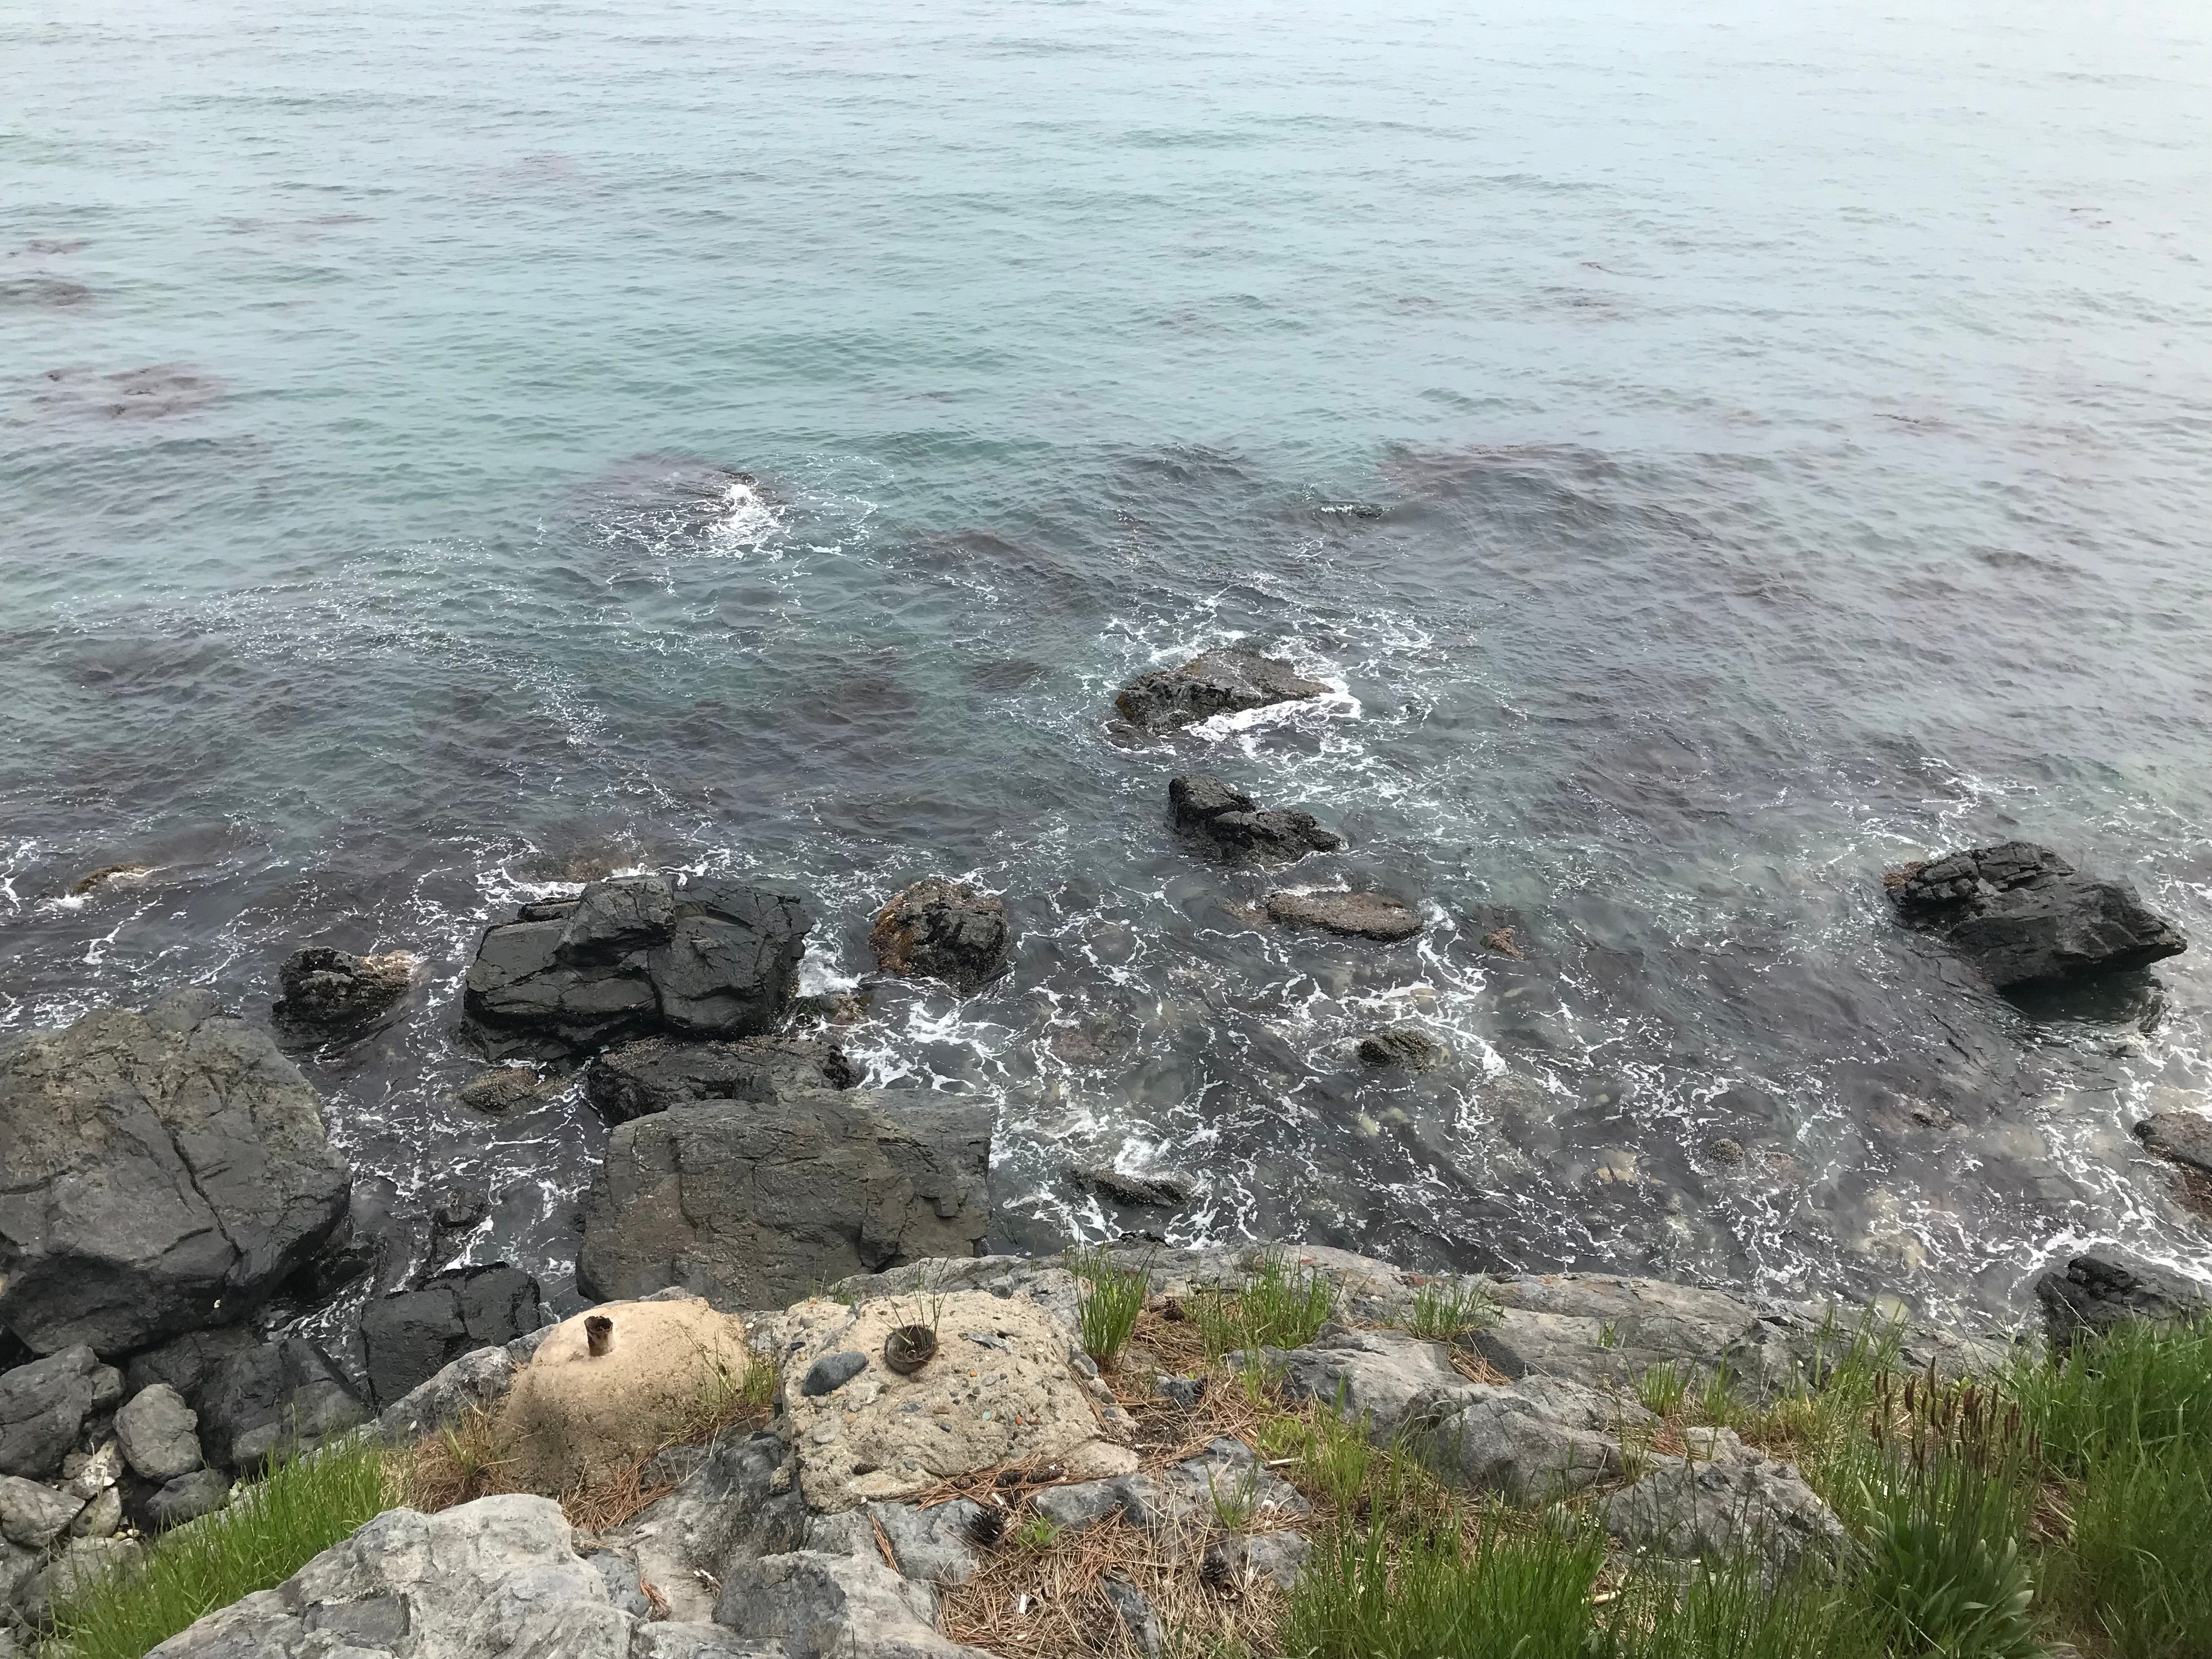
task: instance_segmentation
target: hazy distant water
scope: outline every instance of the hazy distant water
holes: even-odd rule
[[[993,1091],[1007,1238],[1107,1224],[1057,1174],[1071,1156],[1171,1161],[1211,1182],[1173,1234],[1304,1232],[1433,1264],[1620,1267],[2005,1304],[2047,1254],[2093,1237],[2202,1264],[2206,1236],[2124,1132],[2145,1110],[2204,1103],[2212,952],[2212,16],[2199,4],[1380,6],[31,5],[0,3],[0,1025],[18,1030],[194,978],[258,1011],[294,943],[417,949],[436,977],[404,1023],[311,1066],[349,1155],[416,1206],[453,1182],[490,1188],[495,1218],[467,1248],[566,1278],[570,1207],[605,1133],[570,1097],[495,1124],[440,1103],[475,1067],[447,1036],[477,927],[567,872],[668,862],[735,868],[814,896],[816,986],[860,975],[868,911],[908,878],[941,870],[1005,890],[1024,934],[1017,971],[969,1003],[894,986],[850,1041],[881,1080]],[[2167,1007],[2034,1024],[1898,936],[1879,902],[1879,868],[1923,848],[2017,832],[2134,878],[2205,943],[2163,970]],[[1198,763],[1340,821],[1353,847],[1296,878],[1361,874],[1431,907],[1425,942],[1395,951],[1250,932],[1233,908],[1272,884],[1195,862],[1161,823],[1166,778]],[[1131,744],[1104,724],[1112,688],[1140,665],[1239,637],[1344,685],[1326,707],[1225,732]],[[1363,1075],[1344,1040],[1389,1019],[1426,1024],[1454,1058],[1419,1079]],[[77,875],[127,860],[154,876],[65,902]],[[1531,945],[1517,963],[1479,944],[1504,912]]]

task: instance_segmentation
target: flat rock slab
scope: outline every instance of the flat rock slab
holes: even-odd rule
[[[1380,894],[1331,890],[1297,892],[1285,890],[1269,894],[1264,903],[1267,916],[1278,923],[1315,927],[1336,934],[1393,943],[1419,935],[1424,926],[1419,911],[1399,900]]]
[[[850,1351],[868,1356],[868,1368],[830,1393],[811,1397],[787,1384],[784,1401],[806,1502],[817,1511],[841,1512],[871,1500],[907,1498],[945,1478],[1007,1464],[1057,1465],[1076,1480],[1127,1473],[1137,1466],[1135,1453],[1107,1439],[1091,1395],[1071,1364],[1069,1328],[1036,1306],[972,1290],[947,1293],[936,1308],[938,1353],[911,1376],[899,1376],[882,1363],[884,1340],[900,1325],[929,1322],[932,1311],[924,1298],[881,1298],[853,1308],[821,1299],[804,1303],[785,1315],[786,1377],[804,1377],[818,1358]]]
[[[972,1255],[988,1224],[988,1167],[994,1115],[989,1104],[920,1091],[890,1093],[855,1091],[775,1102],[702,1103],[650,1115],[617,1127],[588,1197],[578,1274],[586,1292],[603,1298],[635,1297],[673,1285],[702,1296],[726,1311],[783,1307],[828,1281],[925,1257]]]
[[[627,1659],[637,1620],[611,1605],[605,1577],[574,1551],[572,1531],[556,1501],[534,1496],[508,1495],[480,1499],[428,1516],[404,1508],[387,1511],[313,1559],[285,1583],[214,1612],[151,1650],[161,1659],[293,1659],[303,1651],[393,1656],[395,1659],[496,1659],[504,1654],[557,1656],[562,1659]]]
[[[1159,731],[1187,726],[1219,715],[1328,696],[1332,687],[1299,676],[1291,663],[1246,649],[1225,648],[1205,653],[1176,667],[1149,669],[1133,678],[1117,693],[1115,708],[1123,719],[1143,729]]]
[[[102,1352],[131,1352],[179,1331],[244,1316],[314,1253],[345,1212],[351,1176],[327,1142],[317,1094],[264,1030],[223,1015],[213,994],[197,989],[171,993],[143,1013],[113,1010],[88,1015],[64,1031],[33,1033],[0,1049],[0,1146],[6,1146],[6,1190],[0,1194],[0,1323],[41,1353],[84,1343]]]
[[[2130,884],[2085,877],[2051,849],[2032,842],[2014,842],[1956,852],[1888,871],[1884,877],[1885,892],[1905,923],[1937,935],[1999,988],[2065,981],[2139,969],[2187,950],[2188,939],[2178,927],[2145,906]]]

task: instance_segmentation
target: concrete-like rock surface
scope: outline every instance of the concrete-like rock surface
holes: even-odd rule
[[[265,1031],[223,1015],[211,993],[190,989],[168,994],[143,1013],[112,1010],[88,1015],[64,1031],[32,1033],[0,1049],[0,1145],[6,1146],[7,1182],[0,1194],[0,1323],[43,1354],[82,1343],[104,1352],[126,1352],[174,1333],[244,1316],[317,1249],[345,1212],[350,1176],[326,1140],[318,1097]]]
[[[814,1397],[788,1388],[785,1404],[803,1492],[811,1507],[826,1512],[848,1510],[867,1500],[907,1498],[945,1477],[1006,1464],[1059,1465],[1073,1478],[1125,1473],[1135,1468],[1135,1454],[1110,1439],[1099,1401],[1070,1363],[1071,1329],[1032,1305],[963,1290],[937,1300],[890,1298],[863,1303],[856,1309],[820,1299],[799,1304],[784,1317],[787,1376],[802,1376],[817,1358],[854,1350],[869,1356],[869,1368],[833,1392]],[[909,1376],[894,1373],[881,1362],[884,1341],[895,1327],[937,1319],[937,1356]]]
[[[702,1295],[727,1311],[784,1306],[833,1279],[927,1257],[972,1254],[988,1224],[988,1169],[993,1115],[988,1104],[933,1093],[850,1091],[786,1101],[711,1103],[672,1109],[618,1126],[586,1203],[579,1280],[599,1297],[630,1297],[674,1286]]]

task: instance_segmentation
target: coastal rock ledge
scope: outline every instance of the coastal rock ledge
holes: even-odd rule
[[[2141,969],[2187,950],[2188,938],[2172,923],[2147,908],[2129,883],[2085,877],[2051,849],[2032,842],[2012,842],[1958,852],[1888,870],[1883,877],[1886,893],[1904,922],[1939,937],[1999,988],[2054,983]]]

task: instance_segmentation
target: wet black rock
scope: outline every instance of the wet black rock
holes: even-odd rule
[[[658,1038],[625,1045],[599,1055],[584,1072],[585,1097],[608,1121],[617,1123],[677,1106],[711,1100],[762,1101],[853,1087],[860,1080],[860,1072],[834,1043],[799,1038],[754,1037],[731,1042],[677,1042]]]
[[[976,989],[1004,972],[1009,963],[1012,933],[1003,902],[994,895],[939,878],[927,878],[902,890],[875,917],[868,940],[880,967],[888,974],[933,976],[963,993]]]
[[[803,1297],[819,1284],[924,1257],[974,1255],[990,1220],[987,1177],[994,1113],[987,1103],[921,1091],[889,1093],[853,1091],[801,1099],[681,1106],[617,1126],[588,1198],[578,1273],[580,1286],[599,1299],[630,1298],[675,1285],[703,1296],[726,1311],[782,1306]]]
[[[1297,808],[1262,810],[1251,796],[1213,775],[1200,774],[1176,777],[1170,782],[1170,813],[1176,828],[1207,842],[1220,854],[1291,860],[1311,852],[1334,850],[1344,846],[1343,837],[1322,826],[1311,812]]]
[[[195,1400],[203,1449],[209,1462],[243,1472],[258,1468],[273,1455],[289,1447],[306,1451],[368,1420],[371,1413],[322,1347],[304,1338],[293,1337],[258,1345],[227,1358],[211,1370]]]
[[[2033,843],[2014,842],[1960,852],[1890,870],[1884,874],[1885,890],[1903,921],[1941,938],[1999,988],[2043,984],[2140,969],[2186,950],[2188,941],[2179,929],[2144,906],[2130,884],[2083,877],[2051,849]]]
[[[1074,1181],[1121,1204],[1133,1207],[1174,1208],[1188,1201],[1196,1190],[1196,1182],[1188,1176],[1174,1171],[1158,1171],[1146,1176],[1122,1172],[1109,1164],[1097,1163],[1071,1165],[1068,1173]]]
[[[0,1474],[40,1480],[52,1476],[75,1447],[85,1419],[96,1410],[120,1401],[121,1377],[111,1368],[101,1365],[90,1347],[78,1345],[0,1374]]]
[[[1445,1056],[1443,1046],[1417,1027],[1396,1026],[1368,1034],[1360,1038],[1356,1050],[1360,1060],[1370,1066],[1421,1071],[1435,1065]]]
[[[2164,1325],[2212,1313],[2212,1295],[2203,1284],[2176,1273],[2106,1249],[2074,1256],[2063,1269],[2049,1270],[2039,1279],[2034,1290],[2044,1309],[2052,1350],[2063,1353],[2079,1337],[2100,1335],[2125,1321],[2138,1319]]]
[[[309,947],[293,952],[279,969],[283,997],[273,1006],[272,1017],[280,1025],[313,1034],[338,1033],[367,1025],[394,1007],[407,994],[417,962],[411,955],[400,951],[365,957],[332,947]]]
[[[494,1057],[529,1054],[551,1059],[659,1034],[729,1039],[772,1030],[790,1006],[809,921],[799,899],[720,878],[679,875],[628,877],[592,883],[565,916],[495,926],[487,929],[466,978],[464,1006]]]
[[[210,992],[174,992],[143,1013],[112,1010],[88,1015],[65,1031],[33,1033],[0,1049],[0,1146],[5,1147],[6,1191],[0,1194],[0,1322],[43,1353],[82,1342],[102,1352],[127,1352],[179,1332],[246,1316],[317,1252],[346,1211],[350,1175],[326,1140],[317,1094],[265,1031],[222,1014]]]
[[[1264,905],[1267,916],[1279,923],[1316,927],[1341,935],[1390,942],[1410,939],[1422,931],[1421,913],[1395,898],[1374,893],[1322,890],[1302,893],[1279,891],[1269,895]]]
[[[1322,696],[1331,690],[1326,684],[1299,677],[1291,663],[1243,649],[1229,648],[1206,653],[1176,668],[1149,670],[1132,679],[1117,695],[1115,706],[1124,720],[1148,730],[1165,730],[1193,724],[1224,713],[1241,712],[1279,703]]]
[[[505,1264],[448,1269],[420,1287],[372,1302],[363,1311],[361,1322],[366,1370],[375,1404],[387,1407],[453,1360],[477,1349],[503,1345],[539,1328],[541,1301],[538,1282],[520,1269]]]
[[[173,1389],[197,1411],[208,1382],[225,1361],[261,1346],[259,1340],[247,1328],[234,1326],[188,1333],[131,1358],[125,1374],[125,1391],[133,1395],[160,1382]]]
[[[2148,1150],[2200,1175],[2212,1176],[2212,1116],[2193,1112],[2170,1112],[2153,1115],[2134,1125],[2133,1132]]]
[[[846,1350],[827,1355],[814,1362],[802,1379],[800,1392],[806,1398],[817,1398],[835,1391],[865,1370],[868,1363],[866,1353],[855,1350]]]

